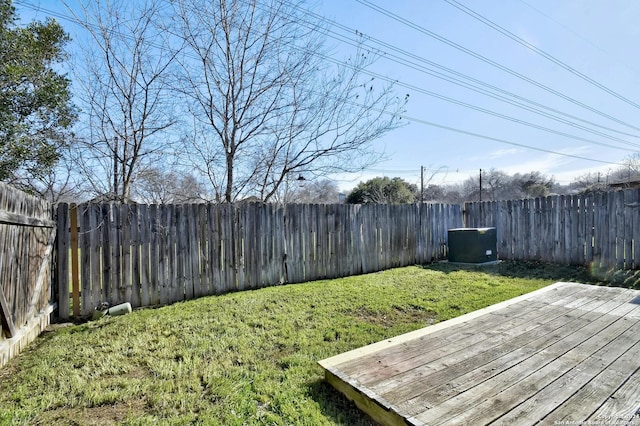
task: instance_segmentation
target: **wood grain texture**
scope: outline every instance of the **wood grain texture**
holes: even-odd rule
[[[14,337],[17,333],[17,329],[14,323],[11,310],[8,304],[4,295],[4,290],[0,285],[0,318],[2,326],[2,330],[8,338]]]
[[[459,206],[427,205],[420,207],[416,205],[391,206],[379,205],[292,205],[284,206],[256,203],[235,204],[197,204],[150,206],[142,205],[83,204],[76,207],[76,214],[65,204],[59,206],[59,222],[65,224],[77,219],[79,248],[70,252],[78,256],[78,271],[70,274],[81,285],[82,302],[72,304],[80,310],[74,316],[87,316],[102,300],[111,304],[129,302],[135,307],[166,304],[224,292],[352,275],[414,264],[426,253],[429,261],[446,257],[447,229],[461,226],[462,214]],[[71,224],[58,229],[61,245],[71,240]],[[416,231],[421,222],[424,230]]]
[[[640,189],[601,194],[577,196],[556,196],[527,200],[492,201],[483,203],[468,203],[464,206],[435,204],[411,205],[295,205],[281,206],[257,203],[148,206],[78,205],[78,219],[83,230],[80,238],[83,248],[72,252],[82,257],[76,277],[82,273],[83,315],[103,299],[113,304],[128,301],[137,306],[165,304],[206,295],[266,286],[346,276],[447,258],[447,229],[468,225],[497,227],[498,258],[505,260],[536,260],[592,266],[596,272],[610,268],[629,269],[638,265],[639,209],[635,206],[640,198]],[[58,230],[60,242],[70,241],[68,231]],[[18,231],[10,230],[3,238],[15,238]],[[10,267],[11,274],[24,274],[23,270]],[[62,209],[60,215],[71,214]]]
[[[70,260],[69,255],[70,251],[69,214],[69,206],[66,204],[59,204],[57,207],[56,218],[57,216],[57,262],[56,269],[57,293],[58,313],[59,319],[66,320],[69,318],[70,308],[70,301],[69,297],[70,293],[69,279],[70,275],[69,264]]]
[[[357,405],[381,424],[399,424],[398,415],[404,424],[533,424],[566,420],[578,423],[608,418],[625,423],[634,420],[640,407],[637,381],[640,374],[640,359],[636,356],[640,343],[640,290],[601,287],[570,283],[558,283],[551,286],[464,316],[326,359],[318,362],[331,376],[329,382],[352,399],[370,398]]]
[[[524,200],[490,201],[481,203],[475,202],[465,203],[463,210],[463,223],[468,227],[491,226],[496,228],[499,258],[506,260],[532,260],[575,265],[592,266],[599,270],[622,269],[637,269],[640,264],[640,212],[638,205],[640,198],[640,188],[604,193],[577,195],[563,195]]]
[[[54,210],[48,202],[20,191],[4,183],[0,183],[0,243],[2,247],[0,257],[0,345],[9,340],[0,352],[0,360],[2,364],[18,352],[26,340],[31,341],[38,334],[34,335],[29,324],[37,318],[56,301],[51,297],[52,255],[55,249],[55,236],[59,229],[54,218]],[[67,290],[66,298],[70,297]],[[68,266],[63,270],[68,272]]]

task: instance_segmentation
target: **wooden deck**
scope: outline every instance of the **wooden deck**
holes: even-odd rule
[[[607,425],[640,424],[640,291],[569,283],[557,283],[542,289],[466,315],[320,361],[327,381],[380,423],[421,425],[456,424],[475,425],[490,424],[594,424]]]

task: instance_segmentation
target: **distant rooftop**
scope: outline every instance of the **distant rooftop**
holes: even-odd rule
[[[629,187],[640,187],[640,173],[635,173],[626,178],[613,181],[609,183],[610,187],[622,188]]]

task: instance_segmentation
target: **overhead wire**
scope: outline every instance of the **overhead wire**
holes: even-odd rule
[[[597,145],[629,152],[638,152],[636,150],[625,148],[585,138],[543,126],[503,114],[478,106],[461,101],[409,84],[394,80],[381,74],[363,69],[360,72],[378,79],[389,82],[416,92],[424,94],[458,105],[485,113],[512,122],[568,138]],[[341,65],[345,64],[328,56],[317,54],[326,60]],[[356,68],[347,64],[347,67]]]
[[[438,123],[410,116],[403,113],[396,113],[373,107],[368,110],[387,115],[396,116],[404,120],[445,130],[478,138],[518,147],[556,155],[571,158],[594,162],[619,166],[623,166],[624,164],[577,155],[560,152],[499,138],[494,137],[466,130],[459,128]],[[354,101],[346,100],[342,101],[346,103],[358,107],[366,107],[364,105]],[[323,95],[321,92],[317,94]]]
[[[611,162],[549,150],[529,145],[506,140],[460,129],[401,114],[398,115],[408,121],[414,122],[475,137],[515,146],[552,154],[584,160],[608,164],[619,165],[618,163]],[[16,4],[36,10],[41,10],[53,16],[81,25],[87,25],[87,24],[69,16],[31,4],[22,0],[16,0]],[[396,80],[392,80],[379,74],[367,72],[370,75],[396,83],[400,83]],[[455,102],[468,107],[475,107],[470,104],[448,98]],[[405,85],[415,91],[424,90],[412,85]],[[596,142],[594,143],[618,149],[625,149]],[[330,59],[334,62],[344,65],[345,64],[332,58],[324,57]],[[595,142],[582,138],[578,140],[581,140],[593,143]],[[393,114],[387,111],[377,111],[387,114]],[[433,93],[438,97],[443,95]],[[567,137],[573,137],[570,135],[564,135]],[[362,0],[355,0],[361,3]],[[155,46],[159,48],[164,46]]]
[[[576,128],[631,146],[640,148],[640,144],[635,144],[580,125],[543,112],[539,110],[505,98],[501,96],[470,85],[463,81],[445,75],[436,71],[425,69],[400,57],[384,52],[386,56],[391,56],[395,57],[395,62],[428,74],[462,86],[474,91],[535,113]],[[499,91],[546,109],[552,109],[544,105],[530,100],[457,72],[425,59],[393,46],[380,40],[370,37],[374,41],[379,44],[419,59],[430,64],[444,69],[449,72],[454,73],[472,81],[483,85],[493,90]],[[46,11],[48,14],[82,25],[88,24],[79,20],[26,2],[21,0],[15,2],[36,10]],[[320,19],[343,30],[354,31],[349,28],[307,10],[301,10],[316,19]],[[586,123],[612,131],[622,133],[628,136],[638,136],[616,130],[587,120],[554,110],[554,111]],[[329,36],[339,41],[356,46],[352,41],[335,32],[331,32]],[[435,94],[441,99],[446,100],[452,98]],[[467,104],[455,101],[459,105],[463,106]],[[98,27],[90,24],[88,26]],[[431,95],[429,92],[423,94]],[[164,46],[154,46],[159,48]],[[523,124],[522,120],[517,120]]]
[[[510,121],[520,124],[566,137],[611,148],[632,152],[636,151],[620,147],[569,134],[542,126],[471,104],[454,99],[434,92],[401,82],[397,80],[392,80],[379,74],[373,73],[365,70],[364,73],[392,82],[415,91],[461,106],[472,109]],[[585,127],[545,113],[529,107],[501,97],[476,87],[470,87],[464,82],[457,81],[457,83],[472,90],[539,114],[563,123],[600,136],[628,145],[640,148],[640,145],[629,142]],[[88,24],[60,13],[37,6],[32,5],[22,0],[17,0],[17,3],[39,10],[43,10],[52,15],[82,25]],[[347,27],[343,26],[311,12],[303,9],[301,10],[317,19],[323,19],[323,21],[335,25],[344,30],[351,30]],[[332,31],[328,35],[336,40],[356,46],[351,40],[344,37],[340,34]],[[411,63],[402,63],[403,59],[394,55],[396,62],[421,71],[431,73],[427,70],[420,69]],[[331,58],[325,56],[325,58],[335,63],[342,64]],[[436,75],[439,77],[451,81],[446,75]],[[383,42],[388,48],[393,46]],[[93,28],[98,28],[94,24]],[[159,48],[164,46],[155,46]]]
[[[412,85],[366,70],[360,70],[363,73],[406,88],[461,106],[478,111],[540,130],[589,143],[630,152],[637,152],[637,150],[619,147],[570,134],[539,125],[520,119],[471,104]],[[495,96],[495,94],[488,93],[479,88],[469,87],[463,82],[458,82],[463,86],[475,91],[536,113],[574,127],[633,147],[640,148],[640,144],[630,142],[580,125],[560,118],[510,100]],[[354,30],[327,18],[296,6],[288,4],[297,8],[308,15],[353,34]],[[359,47],[358,43],[332,30],[327,30],[326,35],[337,40],[355,47]],[[404,59],[393,54],[394,62],[430,74],[428,69],[424,69],[414,63],[408,62]],[[345,64],[318,52],[316,55],[321,56],[326,60],[341,65]],[[448,77],[441,74],[440,78],[450,81]],[[392,46],[378,40],[374,39],[381,44]],[[383,55],[387,56],[388,52],[381,51]],[[374,50],[376,46],[368,46]],[[401,51],[403,49],[396,48],[394,49]],[[356,34],[362,34],[355,30]]]
[[[495,116],[527,126],[566,137],[615,149],[631,152],[638,152],[634,149],[624,148],[588,139],[552,129],[529,122],[470,104],[466,103],[432,92],[426,90],[413,85],[409,85],[396,80],[392,80],[379,74],[374,73],[362,70],[362,72],[416,91],[431,96],[491,115]],[[640,145],[612,136],[548,114],[542,111],[536,110],[529,107],[512,101],[508,99],[498,98],[491,93],[487,93],[481,89],[477,88],[469,87],[469,89],[520,107],[579,129],[634,147],[639,148]],[[357,47],[358,44],[338,33],[329,30],[330,34],[327,35],[337,40]],[[329,24],[333,23],[342,29],[348,28],[318,15],[303,9],[303,12],[307,12],[317,19],[323,19]],[[404,59],[396,56],[394,62],[425,72],[424,70],[413,67],[417,64],[411,63],[403,63]],[[325,59],[337,63],[333,58],[329,58],[325,56]],[[467,87],[466,83],[460,82],[463,87]],[[445,75],[443,79],[450,81]],[[387,51],[382,53],[387,56]]]
[[[479,13],[455,0],[442,0],[445,2],[486,25],[521,45],[534,52],[540,56],[557,65],[574,75],[633,107],[640,108],[639,104],[616,92],[564,62],[549,53],[518,36],[505,28]]]
[[[640,144],[631,142],[568,120],[542,110],[543,108],[588,124],[597,127],[613,132],[636,138],[640,136],[625,132],[620,131],[597,123],[574,116],[496,87],[486,83],[480,82],[483,86],[507,94],[511,97],[525,101],[521,102],[480,87],[457,78],[429,69],[400,57],[392,55],[393,59],[389,59],[390,55],[382,50],[381,54],[384,58],[393,62],[459,86],[475,92],[500,101],[561,123],[596,135],[634,147],[640,148]],[[332,38],[357,47],[359,44],[348,39],[343,39],[335,35],[328,35]],[[527,105],[527,103],[534,105],[534,107]],[[369,45],[364,45],[368,47],[375,48]],[[430,92],[426,94],[431,96]]]
[[[425,120],[400,114],[401,117],[409,121],[438,128],[449,131],[474,137],[519,147],[546,153],[572,158],[605,164],[623,166],[624,164],[586,157],[573,154],[564,153],[533,146],[503,139],[477,133]]]
[[[451,40],[425,28],[382,7],[375,4],[368,0],[354,0],[357,2],[404,25],[430,37],[467,54],[479,60],[503,71],[565,100],[601,116],[635,130],[640,132],[640,128],[630,123],[626,122],[581,102],[550,87],[512,69],[488,58]]]
[[[640,72],[637,68],[633,67],[626,61],[622,61],[620,57],[617,57],[609,51],[605,49],[574,29],[546,13],[539,8],[524,0],[517,0],[521,3],[552,22],[590,46],[611,58],[630,71],[636,74],[640,74]]]
[[[621,131],[575,116],[490,84],[417,55],[352,28],[346,26],[309,10],[300,8],[302,12],[316,19],[320,20],[349,34],[355,33],[369,41],[398,53],[403,56],[399,56],[380,49],[377,46],[361,42],[356,42],[332,30],[327,30],[327,35],[332,38],[355,47],[359,47],[359,43],[371,49],[382,57],[391,61],[468,89],[499,100],[571,126],[614,140],[634,146],[640,146],[589,128],[542,111],[542,109],[603,129],[620,134],[638,138],[639,135]],[[411,61],[403,57],[405,56],[443,71],[437,71]],[[507,96],[537,107],[531,107],[507,98]],[[481,89],[473,84],[482,86],[490,90]],[[493,92],[503,93],[506,97]]]
[[[561,156],[609,165],[623,166],[624,164],[582,156],[555,151],[530,145],[490,136],[450,126],[445,125],[414,117],[402,113],[397,114],[387,111],[374,108],[371,108],[372,111],[388,115],[394,115],[406,120],[420,124],[474,137],[509,145],[551,154]],[[364,105],[351,101],[345,101],[348,103],[357,106],[362,106]]]

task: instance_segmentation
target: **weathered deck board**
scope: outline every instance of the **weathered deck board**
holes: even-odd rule
[[[625,423],[640,420],[640,291],[569,283],[557,283],[538,291],[450,320],[320,361],[328,382],[355,402],[364,411],[383,424],[525,424],[613,420]]]

